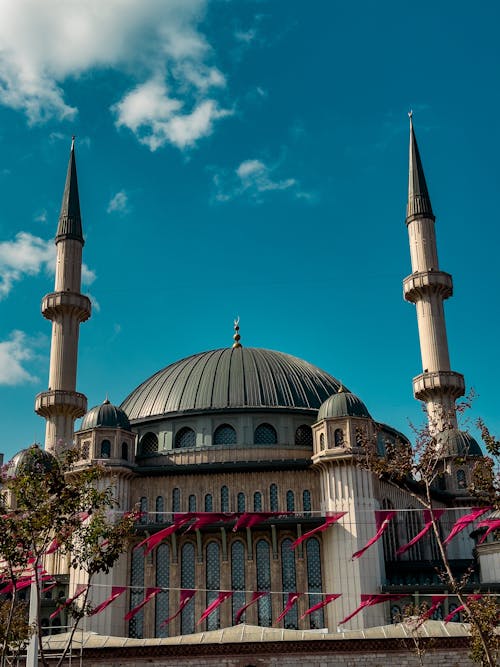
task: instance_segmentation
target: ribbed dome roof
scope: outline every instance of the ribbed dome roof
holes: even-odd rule
[[[480,446],[476,440],[467,432],[461,431],[454,428],[444,430],[436,439],[443,444],[443,449],[440,453],[440,456],[456,456],[460,457],[471,456],[483,456]]]
[[[349,416],[363,417],[372,418],[362,400],[351,392],[342,389],[328,398],[320,407],[318,415],[318,420],[329,418],[335,418]]]
[[[94,407],[86,413],[82,419],[80,430],[84,430],[97,427],[116,428],[121,428],[125,430],[131,430],[130,422],[126,413],[123,409],[110,403],[107,398],[102,404]]]
[[[34,444],[29,447],[18,452],[11,460],[8,464],[7,471],[7,476],[12,478],[21,475],[26,475],[41,474],[49,472],[54,469],[59,467],[57,460],[51,453],[40,448],[38,444]]]
[[[317,411],[323,401],[340,387],[339,381],[320,369],[300,359],[280,352],[253,348],[226,348],[200,353],[176,362],[159,371],[136,388],[121,404],[131,420],[182,412],[248,408],[280,408]]]

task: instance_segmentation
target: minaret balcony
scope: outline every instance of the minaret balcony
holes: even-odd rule
[[[405,300],[415,303],[430,293],[440,294],[443,299],[449,298],[453,293],[453,287],[452,276],[446,272],[429,270],[430,271],[416,272],[405,278],[403,282],[403,290]]]
[[[453,371],[436,371],[434,372],[425,372],[417,376],[413,380],[413,389],[415,398],[422,401],[426,401],[433,398],[438,394],[446,394],[451,396],[456,399],[465,394],[465,384],[463,375]]]
[[[43,316],[47,319],[52,321],[58,318],[62,313],[69,314],[74,317],[80,322],[84,322],[90,317],[91,311],[91,303],[88,297],[79,293],[69,292],[56,292],[48,294],[42,299],[41,309]]]
[[[56,414],[62,414],[70,416],[76,419],[83,416],[87,411],[87,399],[85,395],[76,391],[60,390],[50,390],[37,394],[35,401],[35,412],[42,417],[48,418]]]

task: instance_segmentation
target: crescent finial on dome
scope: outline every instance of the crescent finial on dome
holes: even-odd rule
[[[239,323],[240,320],[239,315],[234,321],[234,329],[235,333],[233,337],[234,341],[233,345],[231,346],[234,348],[241,348],[242,346],[240,342],[241,337],[239,333],[239,328],[240,330]]]

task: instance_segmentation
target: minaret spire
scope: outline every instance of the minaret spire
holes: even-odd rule
[[[52,321],[52,332],[48,391],[40,393],[36,398],[35,411],[46,419],[46,432],[45,449],[56,452],[72,444],[74,420],[86,413],[87,405],[87,398],[76,390],[76,380],[79,328],[79,324],[87,320],[91,313],[90,299],[80,293],[81,287],[82,249],[84,244],[81,219],[74,144],[73,136],[58,226],[55,241],[57,252],[54,292],[46,295],[42,301],[41,309],[44,317]]]
[[[413,125],[412,115],[410,112],[409,177],[409,183],[406,224],[409,236],[412,272],[403,282],[405,299],[416,305],[423,373],[413,379],[414,396],[426,404],[431,434],[435,435],[449,427],[457,427],[455,400],[465,392],[464,376],[451,370],[443,305],[444,300],[453,295],[452,275],[439,270],[435,229],[435,221]]]

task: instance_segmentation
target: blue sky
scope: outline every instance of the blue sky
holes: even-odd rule
[[[500,434],[497,400],[499,307],[498,300],[499,72],[499,3],[432,2],[338,2],[334,0],[151,0],[66,1],[5,0],[0,7],[0,396],[3,432],[0,447],[7,457],[44,436],[44,421],[33,413],[34,394],[47,388],[51,325],[40,316],[40,299],[53,288],[53,245],[72,134],[77,135],[77,159],[85,242],[85,288],[95,302],[92,318],[81,327],[77,388],[88,396],[90,408],[106,397],[119,404],[136,385],[167,364],[196,352],[231,345],[233,317],[240,315],[243,345],[276,349],[307,359],[343,381],[364,400],[374,417],[408,433],[408,421],[422,422],[421,408],[412,397],[411,378],[421,370],[414,306],[402,300],[402,279],[411,271],[405,218],[407,188],[408,108],[414,109],[414,121],[434,210],[441,268],[454,276],[455,296],[445,304],[452,366],[478,394],[471,417],[480,416]]]

